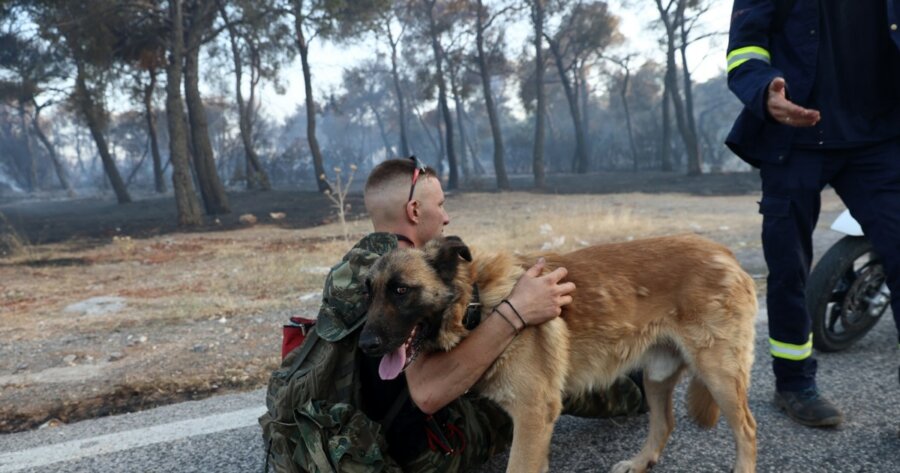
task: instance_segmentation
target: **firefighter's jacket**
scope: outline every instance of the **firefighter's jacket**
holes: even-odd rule
[[[775,14],[780,0],[735,0],[732,13],[727,58],[728,86],[742,102],[744,107],[725,142],[738,156],[756,167],[762,162],[777,163],[785,159],[797,129],[777,123],[766,111],[766,98],[768,86],[774,78],[781,77],[786,80],[788,99],[801,106],[807,105],[815,80],[820,37],[819,0],[795,0],[789,15]],[[887,21],[885,25],[894,44],[900,51],[900,0],[868,0],[887,2]],[[860,55],[875,53],[861,50]],[[870,61],[878,61],[884,59],[875,57]]]

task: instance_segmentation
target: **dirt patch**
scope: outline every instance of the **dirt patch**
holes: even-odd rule
[[[149,196],[122,206],[108,199],[94,197],[63,201],[30,200],[4,203],[0,198],[0,212],[26,245],[39,245],[81,239],[80,249],[103,244],[115,236],[128,236],[132,238],[143,238],[185,231],[177,226],[177,213],[172,197]],[[228,194],[231,210],[229,214],[205,217],[202,225],[187,230],[191,232],[216,232],[247,227],[238,219],[245,214],[253,214],[261,224],[267,224],[286,229],[303,228],[330,223],[336,220],[331,202],[327,197],[315,192],[274,191],[270,192],[232,192]],[[351,218],[359,217],[364,210],[361,195],[350,195],[348,199]],[[272,213],[284,213],[283,217],[276,219],[272,218]]]
[[[24,202],[0,205],[16,232],[29,237],[21,255],[0,257],[0,408],[0,433],[32,428],[52,420],[56,423],[141,409],[222,392],[262,387],[279,361],[281,326],[290,315],[315,316],[326,271],[349,247],[327,198],[311,192],[231,193],[234,213],[197,231],[177,232],[172,201],[156,198],[120,207],[108,201]],[[758,182],[749,174],[698,177],[618,174],[568,178],[553,176],[546,192],[450,192],[446,206],[453,219],[445,233],[461,235],[467,243],[483,250],[568,251],[590,244],[682,232],[699,233],[730,246],[759,282],[766,271],[759,246]],[[353,241],[372,229],[364,218],[350,221],[347,229]],[[251,227],[237,223],[238,213],[252,210],[262,223]],[[834,212],[839,206],[832,192],[826,194],[823,209]],[[284,220],[266,219],[270,212],[285,212]],[[363,208],[359,194],[350,199],[355,209]],[[582,188],[594,193],[567,193]],[[528,179],[513,179],[516,187]]]

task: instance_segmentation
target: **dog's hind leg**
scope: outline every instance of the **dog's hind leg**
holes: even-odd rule
[[[695,368],[733,431],[737,453],[733,473],[750,473],[755,471],[756,461],[756,424],[748,404],[748,397],[750,363],[742,362],[747,356],[730,357],[702,352],[698,354]]]
[[[644,386],[646,399],[649,409],[649,433],[644,445],[640,452],[631,459],[617,463],[610,471],[614,473],[642,473],[647,471],[656,464],[663,449],[675,425],[673,406],[673,394],[684,367],[683,360],[677,355],[654,355],[646,364],[644,370]],[[662,358],[667,356],[671,358]]]

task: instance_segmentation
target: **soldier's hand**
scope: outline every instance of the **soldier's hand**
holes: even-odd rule
[[[534,325],[542,323],[557,317],[561,314],[561,307],[572,302],[571,292],[576,288],[573,282],[560,282],[567,274],[567,270],[561,267],[542,275],[545,262],[542,257],[538,262],[527,271],[518,281],[508,299],[520,314],[527,325]],[[498,310],[504,311],[504,314],[512,317],[516,316],[506,313],[510,309],[501,306]]]
[[[809,127],[813,126],[819,122],[821,118],[820,112],[816,110],[804,108],[795,104],[786,98],[786,84],[784,78],[778,77],[769,84],[766,104],[768,112],[772,118],[780,123],[790,126],[797,127]]]

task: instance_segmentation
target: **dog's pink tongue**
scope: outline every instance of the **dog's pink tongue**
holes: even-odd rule
[[[406,345],[405,343],[393,352],[383,356],[379,366],[379,375],[382,380],[391,380],[396,378],[402,371],[406,362]]]

